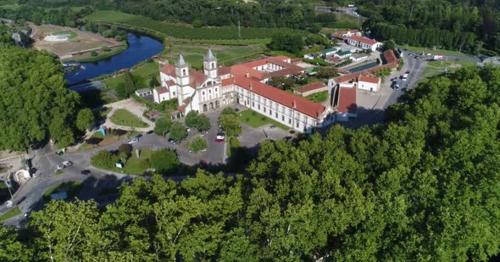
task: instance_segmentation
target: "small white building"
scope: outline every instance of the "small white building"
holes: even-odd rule
[[[365,60],[369,57],[368,54],[362,53],[357,53],[353,54],[350,58],[353,62],[360,62]]]
[[[361,48],[365,50],[370,50],[374,51],[383,45],[382,44],[382,43],[377,41],[373,39],[362,36],[353,35],[353,36],[346,38],[347,43],[350,45],[355,46]]]
[[[378,77],[371,75],[360,74],[358,78],[357,87],[362,90],[366,90],[372,92],[376,92],[380,89],[381,79]]]

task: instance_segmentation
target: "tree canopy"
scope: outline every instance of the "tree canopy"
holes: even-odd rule
[[[52,139],[60,146],[66,146],[74,142],[78,131],[75,123],[77,114],[80,107],[80,98],[77,94],[67,89],[60,64],[55,58],[45,53],[14,47],[1,47],[0,52],[0,113],[0,127],[0,150],[25,150],[48,139]]]
[[[119,260],[246,261],[309,261],[321,259],[361,261],[397,261],[420,260],[455,261],[488,260],[500,252],[499,226],[500,144],[498,137],[500,122],[500,68],[466,68],[450,74],[435,77],[408,91],[401,101],[390,108],[384,124],[354,130],[335,125],[323,136],[316,134],[298,141],[269,141],[261,144],[258,155],[250,164],[243,175],[213,174],[198,169],[197,175],[177,182],[154,175],[151,179],[135,179],[131,184],[121,187],[120,199],[103,209],[97,209],[94,202],[51,202],[41,211],[34,213],[24,234],[0,228],[0,257],[8,262],[16,260],[14,253],[23,250],[23,257],[45,260],[52,255],[58,260],[79,261],[90,258],[101,261]]]

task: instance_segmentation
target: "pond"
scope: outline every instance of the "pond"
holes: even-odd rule
[[[84,82],[90,79],[104,75],[113,73],[121,70],[130,68],[137,64],[158,54],[165,48],[161,42],[149,36],[132,33],[127,34],[128,48],[124,51],[109,58],[97,62],[89,63],[81,63],[79,69],[65,73],[65,77],[69,85],[72,85]]]

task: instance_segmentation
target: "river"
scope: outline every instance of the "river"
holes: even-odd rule
[[[65,77],[69,85],[73,85],[99,76],[113,73],[131,67],[160,53],[164,47],[161,42],[149,36],[132,33],[127,34],[128,48],[124,51],[109,58],[97,62],[89,63],[81,63],[80,69],[66,73]]]

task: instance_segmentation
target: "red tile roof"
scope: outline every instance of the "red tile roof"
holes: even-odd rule
[[[383,57],[384,59],[387,64],[398,62],[398,60],[393,50],[391,49],[390,49],[383,52]]]
[[[235,76],[235,77],[223,80],[222,83],[223,86],[233,84],[245,89],[250,90],[254,93],[290,108],[294,108],[298,111],[309,116],[317,119],[326,109],[323,105],[313,102],[307,99],[279,89],[262,83],[256,80],[240,76]]]
[[[206,75],[202,72],[192,69],[191,68],[189,75],[190,73],[190,84],[193,88],[197,88],[198,87],[207,79]]]
[[[312,82],[314,83],[307,84],[303,86],[296,90],[299,92],[302,93],[314,90],[319,89],[326,87],[326,85],[322,82]]]
[[[219,68],[218,69],[218,74],[219,76],[224,75],[231,73],[231,67],[221,67]]]
[[[175,76],[175,66],[171,64],[166,64],[159,70],[162,72],[166,74],[171,76]]]
[[[379,83],[380,79],[377,77],[373,75],[361,74],[360,76],[359,74],[358,81],[373,83]]]
[[[372,39],[362,36],[360,36],[354,35],[349,38],[357,42],[364,43],[371,46],[372,45],[376,44],[377,42],[376,40]]]
[[[156,89],[158,93],[158,94],[162,94],[170,92],[169,91],[169,89],[165,87],[158,87],[160,88],[156,88]]]
[[[304,69],[296,65],[290,63],[290,58],[283,56],[275,56],[273,57],[268,57],[240,64],[235,65],[230,67],[230,73],[234,76],[242,76],[251,77],[259,80],[263,80],[270,77],[275,77],[292,75],[296,75],[302,73]],[[253,68],[271,63],[275,64],[283,68],[282,70],[271,72],[265,72],[259,71]]]
[[[339,100],[337,110],[342,113],[346,113],[348,112],[353,113],[357,110],[356,89],[354,88],[340,88],[339,95]]]
[[[362,73],[358,72],[357,73],[353,73],[344,75],[334,78],[334,79],[336,83],[340,83],[356,81],[358,76]]]
[[[172,80],[171,80],[164,82],[168,85],[166,86],[174,86],[177,84]]]

